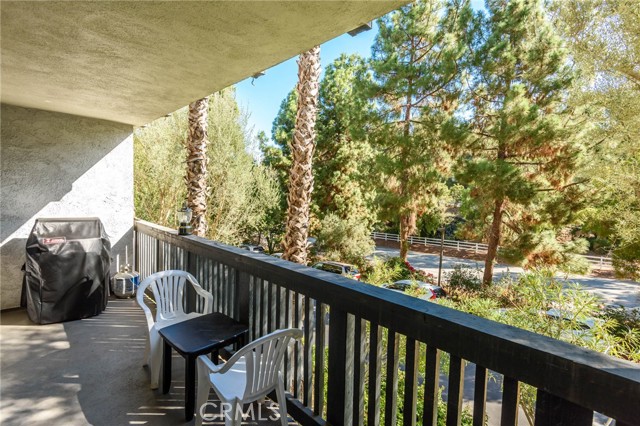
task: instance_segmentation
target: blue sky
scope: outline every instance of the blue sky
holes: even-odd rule
[[[272,123],[278,111],[281,102],[290,90],[294,88],[297,81],[297,56],[267,70],[265,75],[253,81],[249,78],[236,85],[236,98],[242,109],[246,110],[249,114],[248,123],[254,134],[263,129],[270,138]],[[371,57],[371,47],[378,31],[376,22],[371,30],[360,34],[355,37],[344,34],[321,45],[321,61],[323,69],[343,53],[352,54],[356,53],[366,58]],[[484,0],[471,0],[472,6],[476,10],[484,8]]]
[[[251,82],[251,78],[244,80],[236,85],[236,98],[241,107],[249,112],[249,125],[253,128],[255,134],[262,129],[270,138],[272,123],[278,111],[281,102],[289,92],[295,87],[297,80],[297,56],[267,70],[265,75]],[[374,29],[352,37],[347,34],[340,36],[321,45],[321,63],[323,69],[343,53],[351,54],[356,53],[364,57],[370,57],[370,53],[377,30],[377,26],[374,22]]]

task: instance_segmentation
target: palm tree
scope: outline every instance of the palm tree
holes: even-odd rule
[[[291,146],[292,164],[290,172],[288,200],[288,209],[284,245],[285,249],[283,258],[301,264],[306,264],[307,252],[307,244],[311,195],[313,187],[312,162],[313,153],[315,148],[315,128],[319,89],[320,63],[320,48],[317,46],[300,55],[298,62],[299,67],[297,89],[298,103],[293,140]]]
[[[205,97],[189,104],[189,112],[188,117],[189,125],[187,143],[187,164],[185,180],[187,187],[187,205],[192,211],[192,219],[191,224],[195,235],[205,237],[207,230],[207,167],[208,121],[208,116],[209,98]]]

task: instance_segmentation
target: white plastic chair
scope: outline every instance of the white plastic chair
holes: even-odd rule
[[[213,388],[222,403],[230,404],[230,416],[225,415],[225,426],[240,426],[242,419],[241,412],[244,404],[263,400],[266,395],[272,391],[276,390],[277,402],[282,426],[287,426],[287,413],[282,369],[284,356],[291,339],[300,339],[304,333],[298,329],[285,329],[273,332],[256,340],[239,350],[225,363],[221,365],[214,365],[208,357],[204,356],[198,357],[198,367],[197,414],[196,425],[201,426],[203,421],[203,405],[207,402],[210,388]]]
[[[144,311],[148,327],[148,339],[145,354],[145,365],[149,365],[151,376],[151,389],[158,389],[162,358],[162,339],[157,330],[170,325],[211,312],[213,304],[213,295],[202,288],[193,275],[187,272],[178,270],[168,270],[152,274],[142,281],[137,290],[137,302]],[[198,295],[204,299],[204,306],[203,313],[185,313],[183,307],[183,296],[186,282],[190,283]],[[149,286],[151,288],[156,305],[156,312],[155,319],[150,309],[144,302],[145,292]]]

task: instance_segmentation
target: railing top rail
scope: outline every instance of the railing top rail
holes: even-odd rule
[[[135,230],[208,258],[213,258],[232,267],[273,282],[327,304],[332,308],[345,311],[473,362],[595,411],[632,423],[640,416],[640,366],[599,353],[513,327],[498,323],[392,291],[286,261],[267,255],[254,253],[195,236],[177,236],[176,231],[137,219]]]

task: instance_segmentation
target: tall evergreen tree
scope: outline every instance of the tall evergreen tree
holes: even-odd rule
[[[468,117],[470,134],[463,139],[467,154],[461,157],[458,179],[467,186],[483,217],[489,218],[486,236],[489,248],[485,263],[483,281],[485,285],[492,282],[493,266],[505,222],[514,234],[524,237],[531,237],[530,229],[536,227],[539,235],[542,224],[552,222],[555,228],[571,219],[571,205],[568,201],[577,200],[574,172],[581,153],[576,136],[576,128],[571,125],[571,111],[563,101],[575,75],[566,63],[560,40],[554,34],[540,0],[487,0],[487,11],[479,16],[480,29],[472,46],[473,54],[469,76]],[[536,242],[529,238],[528,246]]]
[[[367,135],[368,126],[366,120],[374,105],[364,94],[361,83],[370,78],[365,62],[360,56],[343,54],[327,67],[320,85],[317,146],[314,163],[314,205],[317,215],[321,221],[327,214],[333,213],[343,220],[357,222],[363,224],[362,229],[370,229],[376,219],[373,205],[374,192],[370,177],[369,169],[373,154]]]
[[[574,105],[589,105],[591,110],[590,120],[596,124],[585,138],[590,159],[582,173],[585,177],[589,178],[592,189],[589,206],[584,213],[584,223],[580,231],[591,238],[593,250],[611,252],[615,269],[620,275],[640,279],[640,143],[640,36],[640,7],[632,2],[624,0],[557,0],[551,3],[556,28],[560,31],[567,43],[572,60],[580,70],[580,81],[571,92],[569,102]]]
[[[374,44],[371,64],[375,81],[371,93],[378,107],[377,123],[372,138],[377,151],[381,183],[380,200],[390,216],[399,217],[400,229],[401,257],[406,258],[408,251],[408,237],[415,232],[417,217],[430,208],[438,194],[446,189],[441,172],[446,169],[448,160],[440,135],[441,128],[451,117],[456,109],[459,92],[460,65],[466,45],[463,34],[472,13],[468,1],[420,0],[379,19],[379,32]]]
[[[298,97],[295,89],[288,93],[281,103],[279,110],[272,124],[271,144],[264,140],[261,141],[261,148],[263,155],[263,163],[277,172],[279,182],[283,193],[287,193],[289,175],[291,164],[291,146],[293,139],[296,116]],[[286,210],[286,198],[282,208]]]

